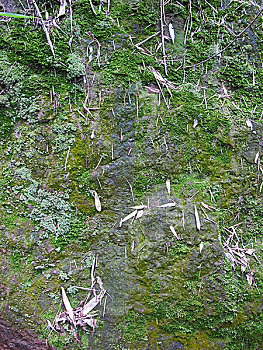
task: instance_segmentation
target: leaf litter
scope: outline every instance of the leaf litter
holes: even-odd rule
[[[241,273],[245,273],[249,286],[252,286],[255,282],[253,277],[254,273],[250,266],[250,261],[252,257],[259,261],[255,253],[255,249],[253,247],[253,243],[250,243],[252,247],[246,248],[243,244],[242,240],[237,236],[236,230],[234,226],[230,227],[231,230],[224,228],[229,234],[227,239],[223,244],[223,248],[226,256],[234,270],[240,265]]]
[[[47,319],[47,323],[51,330],[57,332],[72,332],[77,343],[81,344],[77,336],[77,332],[81,327],[83,330],[87,330],[84,326],[89,326],[92,330],[94,332],[97,326],[97,319],[99,312],[93,309],[97,306],[101,304],[103,299],[106,293],[106,289],[104,288],[100,277],[98,276],[95,278],[94,274],[96,262],[96,258],[94,256],[91,271],[91,284],[90,288],[78,288],[83,289],[88,289],[89,293],[88,294],[83,301],[78,304],[82,306],[80,306],[73,308],[66,293],[65,289],[61,287],[63,306],[64,304],[64,310],[59,312],[58,313],[55,318],[53,324]],[[106,301],[105,299],[103,308],[103,312],[105,315]],[[100,289],[99,294],[95,286],[96,282]]]

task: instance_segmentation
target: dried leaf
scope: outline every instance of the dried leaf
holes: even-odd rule
[[[147,91],[151,93],[157,94],[161,92],[159,88],[150,86],[144,86]]]
[[[160,206],[158,206],[158,208],[162,208],[171,207],[177,206],[177,203],[173,202],[169,202],[171,203],[167,203]]]
[[[140,205],[136,206],[130,207],[131,209],[140,210],[144,209],[147,207],[144,205]]]
[[[170,23],[168,27],[169,29],[169,33],[171,37],[173,44],[175,41],[175,34],[174,29],[172,23]]]
[[[169,196],[170,194],[170,179],[167,179],[166,181],[166,185],[168,193]]]
[[[202,251],[204,246],[203,242],[202,241],[200,244],[199,250],[201,254]]]
[[[49,320],[47,320],[47,323],[50,328],[54,331],[57,332],[57,331],[53,326]]]
[[[144,211],[142,210],[138,210],[137,212],[136,219],[137,219],[143,216]]]
[[[66,1],[67,0],[60,0],[60,6],[59,10],[58,17],[65,15]]]
[[[196,205],[194,206],[195,212],[196,226],[199,231],[201,229],[200,220]]]
[[[101,290],[104,290],[103,284],[100,277],[98,275],[97,277],[97,282],[100,287]]]
[[[255,252],[255,249],[246,249],[245,252],[246,254],[251,255]]]
[[[94,191],[95,205],[95,206],[98,212],[99,211],[100,213],[101,209],[101,203],[98,195],[96,191]]]
[[[171,225],[170,224],[170,229],[176,238],[176,239],[180,240],[180,236],[177,234],[173,226]]]
[[[94,139],[95,135],[95,133],[93,129],[90,137],[92,138],[90,139]]]
[[[225,253],[228,259],[231,264],[231,265],[233,268],[234,269],[235,269],[235,265],[236,261],[232,254],[228,252]]]
[[[136,215],[137,214],[137,210],[134,211],[128,215],[123,219],[121,219],[121,221],[122,223],[130,219]]]
[[[62,299],[67,312],[68,312],[69,317],[74,326],[75,326],[75,324],[74,313],[68,298],[65,291],[63,287],[61,287],[62,293]]]
[[[88,325],[94,329],[95,327],[96,329],[96,320],[92,318],[86,318],[88,319],[84,319],[83,322],[84,323]]]
[[[196,119],[194,119],[193,128],[195,128],[198,124],[198,120]]]
[[[247,280],[249,285],[252,286],[253,280],[253,274],[251,273],[247,273],[246,276]]]
[[[253,127],[251,120],[248,118],[247,117],[246,124],[252,131]]]
[[[83,308],[82,313],[81,311],[82,316],[87,316],[89,312],[95,308],[97,304],[101,301],[103,297],[106,292],[106,290],[102,290],[99,294],[91,299]]]

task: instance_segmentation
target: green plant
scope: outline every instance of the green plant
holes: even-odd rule
[[[29,16],[25,15],[12,13],[0,12],[0,16],[6,17],[21,18],[26,18],[37,19],[38,17],[33,16]]]

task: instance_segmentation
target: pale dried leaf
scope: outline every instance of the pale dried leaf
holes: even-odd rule
[[[234,269],[235,269],[235,265],[236,261],[232,254],[228,252],[225,253],[228,259],[231,264],[231,265],[233,268]]]
[[[128,215],[123,219],[121,219],[121,223],[122,223],[128,220],[137,215],[137,210],[134,211]]]
[[[175,41],[175,33],[172,23],[170,23],[168,27],[169,29],[169,33],[171,37],[173,44]]]
[[[63,287],[61,287],[62,293],[62,299],[67,312],[68,312],[69,317],[71,321],[73,324],[74,326],[75,324],[74,313],[68,298],[65,291]]]
[[[253,274],[251,273],[247,273],[246,276],[247,280],[249,285],[252,286],[253,280]]]
[[[144,211],[142,210],[138,210],[137,212],[136,219],[137,219],[143,216]]]
[[[196,205],[194,206],[195,212],[196,226],[199,231],[201,228],[200,220]]]
[[[245,265],[241,264],[241,272],[245,272],[245,271],[247,267],[247,265]]]
[[[101,203],[98,195],[96,191],[94,191],[95,205],[95,206],[98,212],[99,211],[100,213],[101,209]]]
[[[204,246],[203,242],[202,241],[200,244],[199,250],[201,254],[202,251]]]
[[[167,179],[166,181],[166,185],[168,193],[169,196],[170,194],[170,179]]]
[[[180,236],[177,234],[173,226],[171,225],[170,224],[170,229],[176,238],[176,239],[180,240]]]
[[[90,139],[94,139],[95,135],[95,133],[93,129],[90,137],[92,138]]]
[[[53,326],[49,320],[47,320],[47,323],[50,328],[54,331],[57,332],[57,331]]]
[[[103,284],[100,277],[98,275],[97,277],[97,282],[100,287],[101,290],[104,290]]]
[[[248,118],[247,117],[246,124],[252,131],[253,127],[251,120]]]
[[[194,119],[193,128],[195,128],[198,124],[198,120],[196,119]]]
[[[65,15],[66,1],[67,0],[60,0],[60,6],[59,10],[58,17]]]
[[[173,202],[169,202],[171,203],[167,203],[159,206],[157,207],[160,208],[173,207],[177,205],[177,203]]]
[[[91,299],[83,308],[82,312],[82,316],[87,316],[91,310],[93,310],[96,306],[101,301],[103,297],[106,292],[107,291],[103,289],[99,294]]]
[[[147,207],[144,205],[140,205],[136,206],[130,207],[131,209],[140,210],[144,209]]]
[[[94,328],[92,329],[96,328],[96,320],[92,318],[87,318],[89,319],[84,319],[83,322],[84,323],[88,325],[92,328]]]
[[[161,92],[159,88],[148,86],[144,86],[147,91],[151,93],[157,94]]]

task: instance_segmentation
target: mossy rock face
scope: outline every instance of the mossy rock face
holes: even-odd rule
[[[33,330],[57,348],[79,349],[70,330],[58,335],[47,327],[47,320],[53,322],[61,302],[61,285],[65,289],[74,308],[83,300],[91,283],[91,266],[95,256],[97,261],[96,271],[108,293],[106,303],[98,306],[98,326],[94,334],[89,329],[77,331],[83,349],[223,349],[228,350],[259,349],[263,341],[262,324],[262,305],[263,278],[261,267],[263,256],[262,225],[262,167],[260,163],[262,152],[262,70],[259,53],[262,47],[262,35],[259,21],[253,29],[257,36],[249,29],[220,56],[196,66],[233,41],[232,32],[238,33],[245,28],[256,12],[251,4],[247,15],[236,2],[221,5],[215,2],[192,5],[189,18],[189,3],[166,2],[163,35],[161,35],[160,3],[156,1],[122,1],[110,4],[94,1],[78,0],[72,3],[73,18],[67,1],[65,16],[58,18],[56,27],[46,20],[55,53],[53,57],[44,32],[38,22],[18,19],[2,20],[0,28],[0,151],[0,256],[2,271],[0,278],[0,302],[2,315],[12,322]],[[225,254],[226,246],[234,240],[243,248],[248,247],[256,251],[249,258],[250,270],[233,269]],[[56,18],[60,2],[41,1],[52,18]],[[128,220],[123,220],[139,204],[145,208]],[[102,212],[95,209],[95,190],[101,200]],[[19,1],[14,9],[22,13],[27,2]],[[253,284],[249,286],[248,270],[254,275]],[[171,29],[171,23],[175,34],[173,43]],[[153,75],[153,67],[159,80]],[[11,12],[13,2],[9,2]]]

